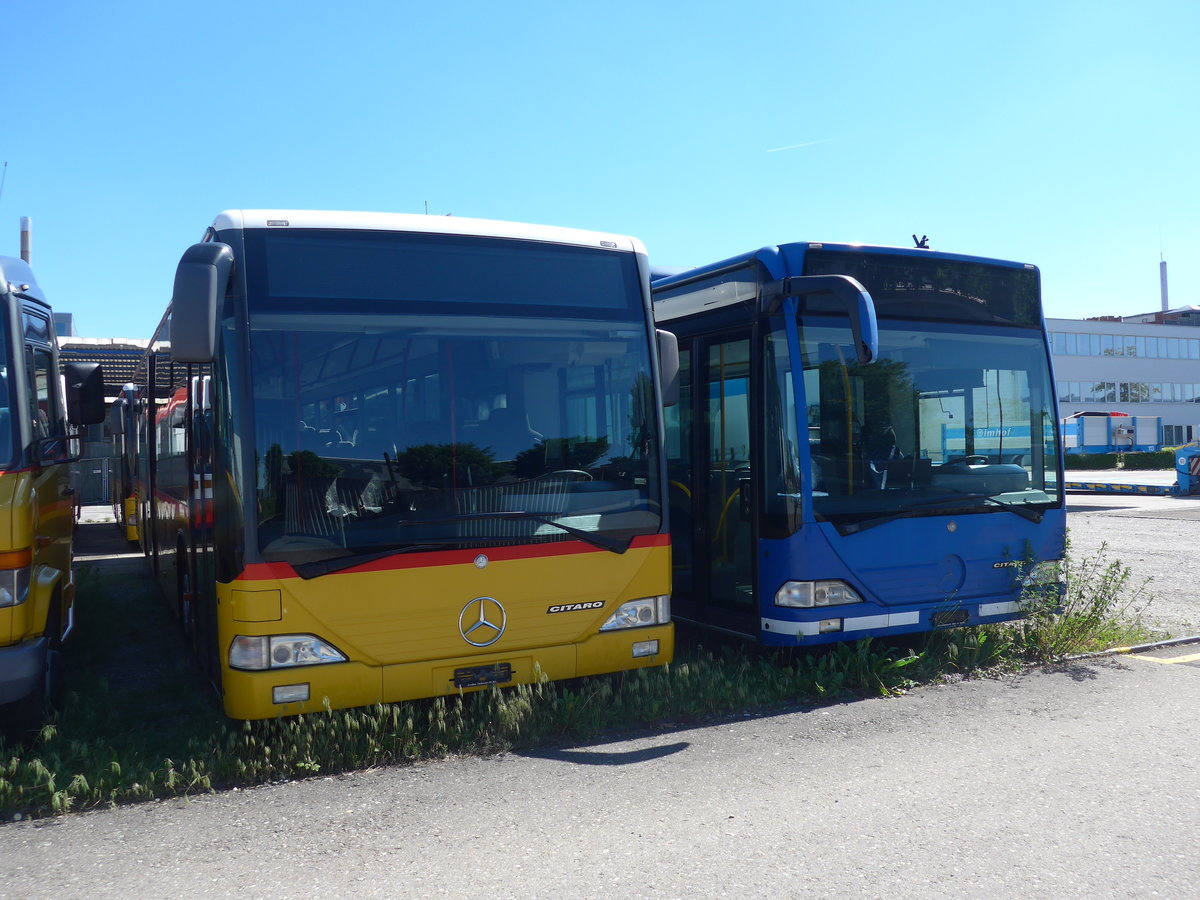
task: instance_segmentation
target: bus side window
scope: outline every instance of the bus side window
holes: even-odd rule
[[[65,433],[65,426],[58,389],[58,379],[53,371],[51,354],[47,350],[28,347],[27,352],[30,374],[29,382],[34,396],[28,397],[35,439],[48,437]]]

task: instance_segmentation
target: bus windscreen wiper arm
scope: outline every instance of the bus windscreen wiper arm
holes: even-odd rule
[[[293,564],[293,568],[302,579],[308,579],[345,570],[363,564],[395,555],[439,549],[448,544],[472,543],[472,538],[455,538],[436,542],[426,542],[371,551],[350,553],[342,556],[307,563]]]
[[[461,514],[431,519],[401,521],[397,524],[407,526],[442,524],[450,522],[495,519],[528,519],[552,526],[578,539],[616,554],[623,554],[630,546],[632,539],[618,540],[569,526],[541,514],[520,510]],[[484,538],[474,537],[446,539],[444,543],[483,543],[509,539],[501,537]],[[410,552],[409,550],[384,551],[379,556],[384,556],[394,552]],[[304,565],[319,565],[318,562]],[[339,560],[329,560],[333,564]]]
[[[1040,522],[1043,517],[1042,511],[1017,504],[1002,501],[989,494],[979,493],[965,493],[941,497],[912,504],[907,507],[880,516],[841,526],[835,526],[842,535],[860,532],[898,519],[912,516],[920,508],[944,506],[952,508],[955,502],[966,500],[985,500],[1035,523]]]
[[[1033,522],[1037,523],[1041,521],[1043,517],[1042,510],[1028,507],[1020,504],[1016,504],[1000,500],[993,496],[989,495],[980,495],[980,499],[984,499]]]
[[[631,545],[632,537],[621,541],[569,526],[548,517],[535,513],[523,511],[514,511],[494,514],[499,518],[528,519],[555,527],[578,539],[617,554],[623,554]]]
[[[409,521],[401,523],[406,525],[435,524],[457,521],[495,519],[528,519],[555,527],[578,539],[617,554],[623,554],[630,546],[632,538],[621,541],[569,526],[542,514],[521,510],[472,513],[450,516],[433,520]]]

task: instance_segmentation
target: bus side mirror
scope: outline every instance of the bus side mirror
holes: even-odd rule
[[[68,422],[73,425],[88,425],[102,423],[105,419],[104,386],[102,369],[99,363],[72,362],[64,364],[64,372],[66,388],[66,401]]]
[[[126,399],[122,397],[115,400],[109,410],[108,423],[108,429],[111,435],[123,435],[125,431],[125,413],[128,403]]]
[[[177,362],[200,363],[212,361],[215,350],[216,324],[219,302],[224,295],[233,264],[233,252],[227,244],[207,242],[188,247],[177,266],[171,303],[171,323],[170,327],[171,355]]]
[[[872,362],[878,357],[878,327],[873,299],[863,285],[853,278],[845,275],[823,275],[819,276],[794,276],[775,283],[776,290],[765,295],[770,306],[789,296],[799,297],[817,294],[829,294],[839,301],[846,313],[851,328],[858,364],[865,365]]]
[[[656,332],[659,358],[659,372],[663,406],[675,406],[679,401],[679,371],[680,367],[677,335],[659,328]]]

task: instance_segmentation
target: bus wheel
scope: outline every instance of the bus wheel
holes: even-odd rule
[[[60,622],[60,598],[56,596],[52,602],[52,608],[48,618],[45,632],[48,644],[43,673],[30,694],[8,705],[0,715],[5,736],[17,741],[33,740],[47,721],[53,708],[61,708],[65,698],[65,685]]]
[[[195,599],[192,592],[192,580],[185,559],[185,552],[182,546],[177,550],[176,572],[177,578],[178,613],[182,630],[188,641],[194,643],[196,631],[196,608]]]
[[[45,633],[48,641],[45,675],[43,682],[43,708],[62,709],[66,697],[61,617],[61,597],[56,594],[52,601],[51,610],[49,614]]]

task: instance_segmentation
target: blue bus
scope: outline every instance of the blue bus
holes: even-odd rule
[[[674,619],[780,646],[806,645],[1011,620],[1021,616],[1027,584],[1062,592],[1065,516],[1055,394],[1041,302],[1039,271],[1031,265],[910,248],[791,242],[688,270],[652,271],[655,324],[679,337],[681,402],[666,411]]]

